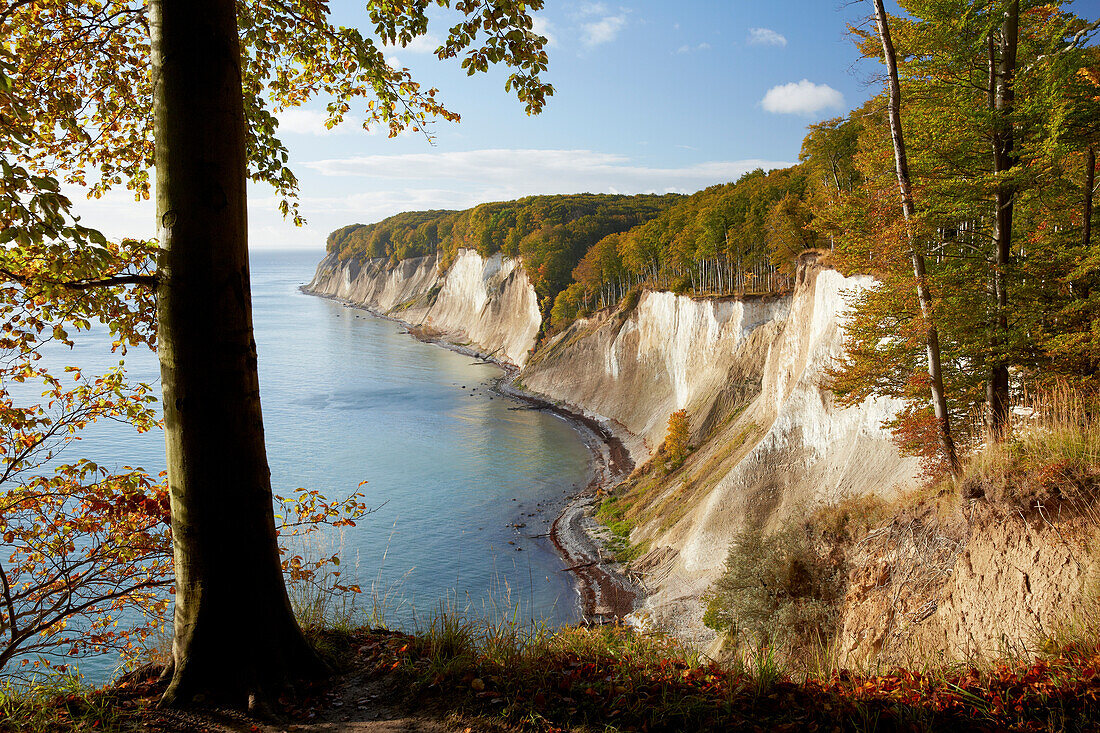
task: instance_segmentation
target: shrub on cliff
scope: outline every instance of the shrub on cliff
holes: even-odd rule
[[[703,622],[712,629],[727,634],[733,639],[758,645],[773,644],[790,647],[799,647],[824,641],[832,635],[837,616],[836,600],[840,593],[840,571],[816,552],[805,532],[800,527],[791,527],[768,536],[759,529],[748,529],[736,536],[730,548],[724,573],[705,596],[706,610]]]
[[[690,451],[689,441],[690,437],[690,418],[686,409],[681,409],[671,414],[668,423],[668,430],[664,445],[664,452],[674,469],[682,465]]]
[[[619,313],[620,318],[625,319],[630,315],[640,302],[641,290],[638,286],[630,290],[623,298],[621,302]]]

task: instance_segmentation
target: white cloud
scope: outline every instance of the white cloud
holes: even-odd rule
[[[600,2],[582,2],[578,8],[575,15],[579,17],[598,15],[607,15],[609,11],[604,3]]]
[[[827,108],[843,108],[844,100],[842,93],[825,84],[815,84],[804,78],[803,80],[773,87],[767,91],[761,103],[764,109],[770,112],[779,113],[810,115]]]
[[[760,45],[784,47],[787,45],[787,40],[784,36],[773,30],[766,28],[750,28],[747,43],[750,45]]]
[[[425,34],[413,38],[406,46],[402,47],[402,50],[413,53],[417,53],[434,54],[436,50],[440,45],[439,39],[431,34]]]
[[[74,209],[85,225],[99,229],[110,239],[115,240],[131,237],[150,239],[156,236],[155,202],[151,199],[137,202],[130,192],[114,190],[99,199],[85,199],[85,190],[67,185],[62,191],[74,201]],[[294,249],[322,247],[328,231],[346,223],[347,214],[321,221],[322,227],[296,227],[278,212],[279,198],[270,194],[270,189],[263,185],[249,184],[248,204],[250,249]],[[302,199],[302,209],[318,212],[308,205],[308,199]]]
[[[710,43],[702,42],[695,45],[686,44],[677,49],[676,53],[682,55],[691,53],[697,51],[703,51],[711,49]]]
[[[325,127],[325,122],[329,116],[323,111],[301,108],[291,108],[280,112],[277,116],[279,120],[279,132],[318,136],[322,135],[356,133],[367,134],[362,128],[362,119],[354,115],[346,114],[342,123],[331,129]],[[376,129],[372,127],[370,134],[376,133]]]
[[[328,201],[325,206],[345,206],[378,218],[412,208],[463,208],[487,201],[506,200],[528,195],[587,192],[647,193],[692,192],[713,184],[736,180],[746,172],[759,167],[766,169],[787,166],[788,162],[763,160],[713,161],[680,167],[666,168],[637,165],[628,156],[584,150],[485,149],[474,151],[365,156],[309,162],[304,166],[326,176],[355,176],[378,181],[378,193],[363,193]]]
[[[625,13],[613,16],[607,16],[597,21],[582,24],[581,28],[582,34],[582,43],[589,48],[614,41],[626,23]]]
[[[73,212],[81,218],[81,224],[98,229],[110,239],[116,240],[126,238],[150,239],[156,236],[155,202],[153,198],[136,202],[132,192],[117,189],[113,189],[100,198],[87,199],[87,189],[76,186],[64,185],[61,192],[73,201]]]
[[[547,46],[556,46],[557,42],[555,30],[553,23],[543,17],[537,16],[532,18],[532,30],[535,34],[547,38]]]

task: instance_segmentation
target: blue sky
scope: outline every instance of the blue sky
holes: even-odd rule
[[[393,140],[350,123],[328,132],[321,125],[323,101],[283,114],[280,131],[301,184],[301,208],[309,226],[297,228],[281,219],[270,191],[256,186],[250,196],[250,240],[252,249],[292,248],[321,250],[328,231],[350,223],[375,221],[403,210],[466,207],[525,195],[582,192],[687,192],[734,179],[756,167],[774,168],[796,162],[806,125],[847,112],[877,92],[876,64],[859,60],[847,30],[848,23],[861,23],[871,7],[868,1],[666,0],[548,0],[535,28],[551,39],[549,80],[557,89],[541,116],[528,117],[519,103],[503,89],[504,69],[469,78],[453,62],[439,62],[431,52],[445,31],[445,21],[409,47],[391,49],[391,62],[409,67],[420,82],[438,87],[447,106],[463,115],[460,124],[436,123],[434,145],[412,133]],[[86,222],[113,236],[153,236],[153,211],[118,194],[97,202],[78,203]],[[357,2],[333,1],[339,22],[367,27]],[[1097,2],[1077,2],[1076,13],[1095,18]]]

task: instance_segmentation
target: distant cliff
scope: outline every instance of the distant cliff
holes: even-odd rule
[[[438,256],[405,259],[392,266],[386,259],[372,259],[360,264],[356,259],[340,263],[335,254],[328,255],[319,265],[315,277],[306,287],[308,292],[342,299],[400,319],[414,325],[431,328],[447,335],[452,341],[465,342],[486,353],[492,353],[517,366],[526,364],[540,328],[541,318],[535,293],[518,261],[497,255],[486,259],[469,250],[461,250],[445,274],[438,271]]]

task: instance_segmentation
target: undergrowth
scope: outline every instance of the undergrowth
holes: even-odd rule
[[[1000,443],[988,442],[967,461],[963,474],[954,482],[964,499],[982,499],[1033,513],[1043,513],[1051,522],[1066,516],[1087,515],[1094,524],[1100,525],[1095,506],[1100,484],[1100,396],[1064,387],[1057,387],[1040,392],[1030,399],[1017,417],[1010,437]]]
[[[809,730],[1070,730],[1091,728],[1100,712],[1100,658],[1094,648],[1081,648],[1026,664],[978,669],[940,670],[925,673],[897,670],[873,677],[837,672],[823,678],[794,680],[773,647],[759,646],[755,655],[725,668],[695,656],[664,637],[643,635],[615,626],[506,634],[503,644],[479,622],[459,619],[423,636],[365,634],[350,646],[359,650],[357,662],[391,678],[394,689],[411,689],[418,705],[431,701],[482,720],[503,721],[523,730],[549,731]],[[445,635],[447,642],[430,638],[432,632]]]
[[[66,674],[47,674],[28,682],[0,682],[0,730],[4,733],[51,733],[57,731],[127,731],[137,729],[132,715],[121,707],[117,696],[87,687],[78,676]]]
[[[1080,646],[1024,664],[916,672],[896,669],[874,677],[838,671],[820,678],[796,679],[772,646],[762,645],[732,665],[720,666],[660,635],[644,635],[620,626],[555,629],[507,618],[491,621],[461,613],[441,613],[416,634],[370,628],[311,631],[315,643],[334,652],[333,663],[342,674],[377,680],[393,697],[387,704],[464,720],[473,730],[498,729],[529,731],[840,730],[1080,730],[1092,728],[1100,717],[1100,658],[1095,647]],[[20,696],[0,695],[0,731],[131,731],[152,720],[172,731],[151,710],[163,687],[150,678],[130,694],[128,686],[95,693],[59,680],[50,687]],[[283,708],[291,723],[313,720],[336,699],[337,686],[311,689]]]

